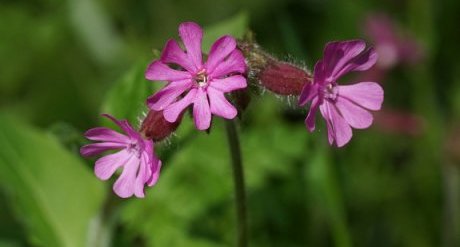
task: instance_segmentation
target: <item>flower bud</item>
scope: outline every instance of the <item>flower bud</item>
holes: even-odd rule
[[[300,95],[302,89],[306,83],[311,83],[311,76],[306,71],[286,62],[273,62],[268,64],[265,68],[261,70],[258,76],[261,84],[266,88],[271,91],[277,94],[282,95]]]
[[[413,114],[409,112],[405,112],[390,110],[382,110],[382,111],[374,113],[374,120],[377,127],[384,131],[389,133],[402,134],[413,136],[419,136],[424,133],[425,129],[425,123],[424,119],[420,116]]]
[[[143,120],[140,131],[146,138],[151,139],[156,142],[160,141],[168,137],[176,130],[180,123],[182,119],[182,115],[178,118],[176,122],[173,123],[167,122],[163,115],[163,111],[156,111],[150,110],[146,118]]]
[[[248,63],[250,80],[251,79],[260,85],[276,94],[285,96],[292,95],[299,96],[305,83],[311,83],[312,77],[310,72],[298,66],[286,62],[280,61],[263,50],[254,41],[252,36],[243,40],[238,43],[239,47],[243,52]]]
[[[242,117],[242,113],[245,111],[249,104],[251,100],[250,94],[245,90],[237,90],[231,93],[233,101],[233,102],[238,111],[238,117],[240,118]]]

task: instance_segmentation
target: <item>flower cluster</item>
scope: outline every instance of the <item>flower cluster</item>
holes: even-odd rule
[[[86,138],[97,142],[81,147],[82,156],[92,156],[111,150],[117,152],[108,154],[97,160],[94,168],[96,176],[103,181],[109,179],[120,168],[124,169],[112,188],[117,195],[124,198],[133,196],[144,197],[144,187],[154,185],[158,179],[161,167],[161,162],[154,153],[155,143],[167,138],[179,125],[186,110],[191,108],[195,126],[199,130],[209,130],[213,115],[232,120],[248,101],[242,96],[247,94],[248,79],[256,79],[255,86],[261,86],[279,95],[299,96],[299,105],[304,106],[310,103],[310,109],[305,121],[308,131],[315,130],[315,116],[319,108],[327,126],[329,143],[340,147],[349,142],[352,136],[351,128],[363,129],[369,127],[374,119],[369,111],[379,110],[383,101],[383,90],[376,82],[362,82],[352,85],[338,85],[338,79],[349,72],[367,70],[377,62],[377,55],[373,49],[366,49],[366,44],[359,40],[328,43],[324,51],[324,58],[317,62],[312,73],[305,69],[289,63],[279,61],[252,45],[242,42],[238,43],[232,36],[224,35],[215,42],[204,60],[202,50],[203,30],[194,22],[184,22],[179,27],[179,34],[183,45],[172,39],[167,42],[159,59],[152,62],[144,73],[147,80],[166,82],[165,86],[146,100],[149,111],[138,132],[125,120],[118,120],[109,115],[104,115],[120,127],[124,134],[102,127],[90,129],[85,134]],[[228,94],[232,94],[236,107],[227,98]]]
[[[93,156],[109,150],[119,150],[115,153],[107,155],[97,160],[95,166],[95,175],[102,180],[107,180],[115,173],[117,169],[123,167],[123,171],[113,186],[114,192],[119,196],[124,198],[133,196],[144,197],[144,185],[153,186],[157,181],[162,163],[154,154],[154,141],[161,141],[172,133],[177,128],[184,111],[193,104],[193,112],[196,128],[200,130],[206,130],[210,128],[212,114],[227,119],[234,119],[238,113],[236,109],[226,98],[224,94],[247,87],[246,79],[243,75],[246,71],[246,63],[241,51],[237,49],[237,42],[233,37],[226,35],[218,39],[212,46],[207,59],[203,62],[201,46],[203,31],[197,23],[187,22],[181,24],[179,28],[179,34],[185,47],[185,52],[175,40],[169,40],[166,44],[160,59],[152,62],[148,67],[145,74],[146,79],[150,80],[167,81],[165,87],[147,99],[147,105],[151,110],[143,122],[140,131],[136,131],[126,120],[119,121],[109,115],[104,115],[117,124],[127,134],[124,135],[104,127],[100,127],[88,130],[84,136],[90,140],[100,142],[83,146],[80,153],[84,156]]]

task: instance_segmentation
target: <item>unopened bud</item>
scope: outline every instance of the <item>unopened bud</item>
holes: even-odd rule
[[[260,82],[264,87],[273,92],[280,95],[300,95],[302,89],[306,83],[311,83],[311,77],[309,73],[304,70],[293,65],[285,62],[273,62],[268,64],[265,68],[261,70],[258,76]]]
[[[242,117],[242,113],[245,111],[249,104],[251,100],[250,94],[245,90],[237,90],[231,93],[233,101],[233,102],[236,107],[238,111],[238,117],[240,118]]]
[[[170,136],[177,128],[182,120],[182,116],[179,117],[175,123],[171,123],[166,120],[163,115],[163,111],[156,111],[150,110],[146,118],[143,120],[140,131],[146,138],[151,139],[156,142],[160,141]]]
[[[246,58],[248,65],[250,78],[250,82],[257,83],[267,89],[277,94],[286,96],[291,95],[300,95],[303,87],[306,83],[311,83],[312,77],[310,72],[300,67],[290,63],[281,61],[262,50],[254,40],[252,36],[248,37],[238,43],[239,47],[243,52]]]
[[[386,109],[374,113],[374,121],[377,127],[384,131],[389,133],[404,134],[414,136],[419,136],[424,133],[426,127],[424,119],[422,117],[409,112],[396,111],[392,110],[384,110]]]

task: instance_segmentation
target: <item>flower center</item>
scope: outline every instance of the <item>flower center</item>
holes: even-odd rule
[[[137,142],[132,142],[128,144],[127,148],[128,152],[133,153],[134,153],[138,156],[140,156],[141,152],[140,151],[140,147]]]
[[[338,90],[337,86],[336,86],[331,83],[325,87],[323,91],[324,95],[324,98],[334,101],[337,98]]]
[[[208,79],[205,68],[195,75],[194,80],[197,86],[199,87],[203,87],[207,86],[208,82]]]

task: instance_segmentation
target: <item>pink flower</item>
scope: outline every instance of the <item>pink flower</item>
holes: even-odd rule
[[[379,55],[377,66],[382,69],[388,69],[393,67],[400,63],[413,64],[420,61],[423,57],[423,50],[420,44],[411,36],[407,33],[402,33],[402,31],[389,17],[384,14],[370,14],[365,21],[365,31],[374,42],[376,51]]]
[[[212,45],[207,61],[203,62],[201,47],[203,32],[200,26],[192,22],[184,22],[179,27],[179,34],[184,44],[186,51],[184,52],[176,41],[172,39],[167,42],[160,59],[152,62],[147,69],[145,75],[148,80],[166,81],[167,85],[161,90],[148,98],[147,103],[150,109],[157,111],[163,110],[164,117],[169,122],[175,122],[184,109],[193,103],[193,114],[196,127],[200,130],[207,130],[210,126],[212,114],[228,119],[233,119],[237,114],[235,107],[225,98],[224,94],[247,86],[245,77],[240,75],[246,71],[246,66],[243,55],[236,47],[236,42],[234,38],[227,35],[220,38]]]
[[[375,82],[362,82],[352,85],[338,86],[338,79],[349,72],[356,71],[365,71],[374,65],[377,59],[377,55],[373,49],[369,49],[365,50],[366,46],[365,42],[358,40],[333,42],[327,44],[324,51],[324,58],[316,63],[314,70],[314,75],[313,82],[305,85],[299,99],[299,104],[302,106],[311,101],[310,109],[305,121],[307,128],[311,133],[315,128],[315,116],[318,108],[326,121],[328,132],[328,139],[331,146],[334,142],[339,147],[343,146],[350,141],[352,135],[352,131],[351,127],[359,129],[368,128],[372,123],[373,117],[368,110],[380,110],[383,100],[383,89]]]
[[[126,136],[108,128],[103,127],[99,127],[88,130],[85,134],[85,137],[90,140],[99,142],[83,146],[80,151],[81,155],[86,156],[93,156],[109,150],[118,150],[117,152],[101,157],[96,161],[94,170],[97,177],[102,180],[107,180],[115,173],[118,168],[123,167],[123,170],[120,176],[116,181],[113,187],[114,192],[120,197],[125,198],[135,195],[137,197],[144,197],[144,185],[153,186],[158,179],[162,163],[154,154],[154,148],[153,141],[143,139],[141,135],[133,129],[133,127],[125,120],[120,121],[107,114],[102,115],[107,117],[120,127],[124,131]]]

